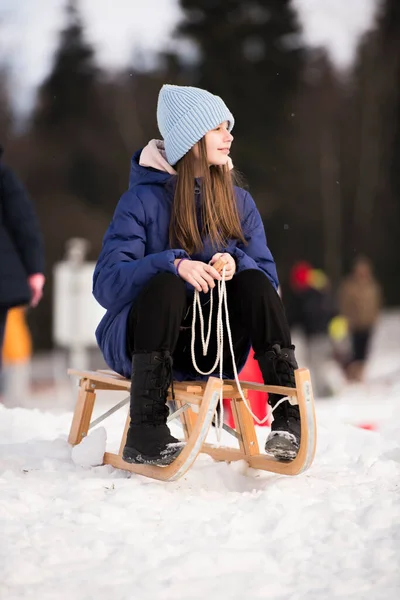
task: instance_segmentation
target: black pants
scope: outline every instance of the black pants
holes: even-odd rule
[[[8,309],[6,308],[0,307],[0,369],[1,371],[2,361],[2,353],[4,337],[6,321]]]
[[[186,288],[183,280],[171,273],[162,273],[151,279],[135,301],[129,314],[127,326],[127,345],[129,354],[136,353],[169,350],[174,359],[174,368],[183,373],[196,373],[192,364],[190,347],[191,341],[192,303],[187,301]],[[273,343],[278,343],[283,347],[288,347],[291,343],[290,332],[281,299],[264,273],[256,269],[243,271],[226,283],[229,317],[236,363],[241,362],[250,342],[256,355],[264,353]],[[217,286],[214,290],[214,304],[210,342],[207,356],[203,357],[200,329],[200,322],[197,316],[195,352],[197,365],[203,371],[209,371],[214,364],[217,346],[216,329],[216,321],[218,301]],[[226,330],[224,329],[224,372],[232,372],[232,363]],[[208,295],[201,299],[206,302],[203,307],[205,330],[207,330],[210,305],[207,301]]]
[[[359,361],[364,362],[367,358],[372,328],[368,329],[360,330],[352,332],[351,336],[352,340],[352,348],[353,352],[352,359],[354,361]]]

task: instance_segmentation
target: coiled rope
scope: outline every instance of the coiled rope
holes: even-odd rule
[[[216,359],[211,369],[206,372],[201,371],[196,363],[195,350],[197,307],[199,311],[200,326],[203,356],[207,356],[211,332],[211,328],[213,309],[213,289],[210,290],[210,309],[208,323],[208,329],[205,337],[204,320],[200,299],[200,294],[196,289],[194,293],[192,324],[191,347],[191,355],[193,366],[199,374],[206,375],[210,375],[216,368],[219,362],[219,377],[221,381],[220,394],[220,410],[218,416],[218,410],[215,419],[217,439],[220,443],[222,431],[224,414],[223,403],[223,358],[224,340],[223,311],[225,314],[225,320],[227,333],[236,385],[242,399],[247,409],[257,424],[262,425],[268,420],[269,414],[266,415],[264,419],[260,419],[253,413],[249,404],[243,392],[238,376],[234,354],[227,300],[226,283],[225,276],[226,266],[223,266],[222,273],[222,280],[218,281],[218,292],[219,296],[216,326],[217,346]],[[287,397],[282,397],[272,409],[272,413],[283,401],[291,400]]]

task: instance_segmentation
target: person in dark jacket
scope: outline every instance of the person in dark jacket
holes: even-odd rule
[[[26,305],[37,306],[42,296],[42,292],[45,280],[44,271],[44,254],[42,238],[33,205],[23,186],[12,170],[1,161],[2,149],[0,146],[0,368],[1,366],[1,351],[3,343],[6,319],[8,310],[13,307]]]
[[[107,311],[96,331],[98,343],[109,366],[122,375],[131,378],[130,426],[122,459],[129,462],[165,465],[173,461],[182,449],[167,427],[167,391],[172,379],[200,379],[213,370],[217,348],[216,309],[211,313],[212,325],[209,352],[203,357],[200,326],[195,330],[194,351],[200,375],[193,365],[191,353],[191,326],[194,289],[199,291],[205,323],[210,315],[210,291],[222,277],[213,266],[222,255],[227,262],[225,272],[230,324],[237,370],[243,368],[252,345],[266,383],[295,387],[294,370],[297,366],[289,329],[277,289],[278,279],[274,260],[268,247],[261,217],[250,194],[233,183],[234,173],[229,155],[233,139],[234,118],[221,98],[199,88],[163,85],[158,98],[157,121],[164,141],[154,140],[132,157],[129,189],[122,195],[103,241],[103,246],[93,275],[93,292],[96,299]],[[266,451],[279,458],[295,458],[300,440],[300,420],[298,407],[283,401],[275,410],[271,433],[266,443]],[[223,354],[224,378],[234,378],[233,367],[230,351],[227,347]],[[282,396],[270,395],[269,402],[274,406]]]

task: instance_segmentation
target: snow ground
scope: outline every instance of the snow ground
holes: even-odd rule
[[[71,419],[71,410],[48,410],[48,398],[34,400],[41,408],[0,408],[0,598],[6,600],[28,599],[53,600],[115,600],[280,599],[284,600],[347,599],[397,600],[400,596],[400,318],[396,313],[385,316],[375,338],[366,384],[346,386],[332,399],[317,399],[318,445],[314,464],[305,474],[292,478],[248,469],[243,463],[228,465],[202,455],[185,477],[174,483],[157,482],[105,466],[83,467],[74,464],[66,439]],[[117,447],[125,415],[117,413],[110,418],[107,430],[109,447]],[[102,427],[87,438],[86,458],[103,450]],[[354,426],[362,423],[376,425],[376,432]],[[109,404],[102,397],[95,417]],[[258,428],[260,441],[264,440],[268,429]]]

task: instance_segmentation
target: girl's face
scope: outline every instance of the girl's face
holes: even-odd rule
[[[228,161],[230,152],[230,148],[233,140],[234,139],[232,135],[228,130],[228,121],[225,121],[216,128],[206,133],[205,137],[208,165],[225,165]],[[199,154],[197,143],[193,148],[196,158],[198,158]]]

